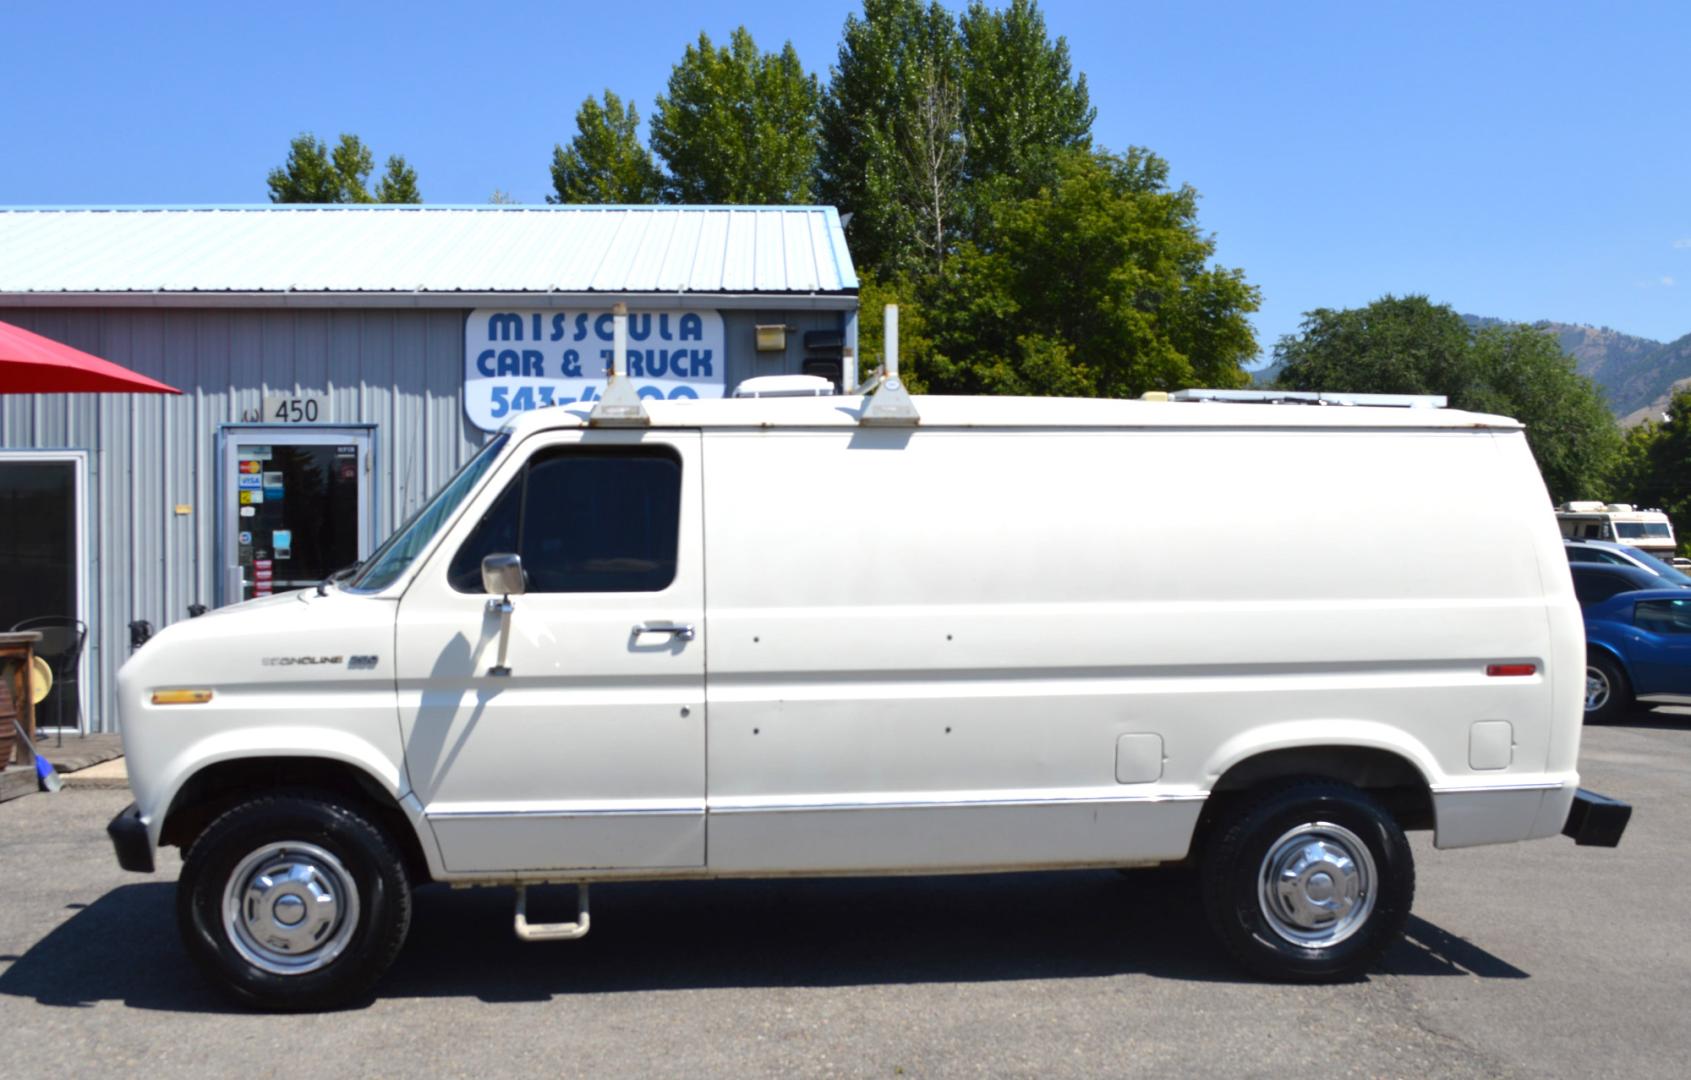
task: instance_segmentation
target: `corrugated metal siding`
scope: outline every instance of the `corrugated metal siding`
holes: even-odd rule
[[[4,319],[160,379],[185,391],[181,397],[146,395],[0,395],[0,448],[77,448],[88,451],[89,729],[115,731],[111,674],[129,653],[127,623],[141,617],[160,627],[185,617],[189,603],[216,603],[216,435],[221,424],[241,421],[244,410],[258,410],[267,391],[327,391],[336,424],[374,424],[376,534],[382,537],[446,479],[485,437],[466,423],[461,406],[463,311],[362,311],[354,309],[279,311],[10,309]],[[178,503],[193,507],[188,517],[173,514]]]
[[[311,207],[0,209],[0,294],[80,293],[307,292],[453,293],[458,292],[850,292],[859,287],[836,212],[827,207]]]
[[[340,308],[300,309],[7,308],[0,318],[159,379],[184,391],[181,397],[146,395],[0,395],[0,449],[80,449],[88,452],[87,540],[89,728],[115,731],[111,676],[129,653],[127,623],[144,617],[160,628],[186,616],[189,603],[217,603],[217,434],[221,424],[241,422],[272,391],[328,394],[333,425],[374,424],[374,538],[377,542],[432,494],[487,437],[466,422],[462,404],[465,310]],[[798,371],[806,330],[840,330],[841,313],[781,308],[773,301],[768,309],[723,311],[728,387],[748,377]],[[757,353],[754,342],[757,323],[783,323],[791,328],[787,352]],[[179,502],[194,508],[186,518],[172,513]]]

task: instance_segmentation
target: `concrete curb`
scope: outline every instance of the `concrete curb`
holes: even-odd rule
[[[129,785],[125,758],[119,757],[73,772],[60,774],[66,788],[101,789],[126,789]]]

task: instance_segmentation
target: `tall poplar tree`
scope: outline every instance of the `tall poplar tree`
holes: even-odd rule
[[[374,195],[367,187],[368,179],[374,167],[374,153],[355,135],[342,133],[332,149],[312,134],[304,133],[291,140],[287,161],[268,174],[267,182],[271,203],[360,204],[376,203],[421,203],[415,172],[399,154],[387,158],[386,170]]]
[[[735,30],[727,46],[717,48],[703,32],[672,70],[666,93],[657,98],[651,124],[651,146],[667,167],[667,197],[681,203],[764,204],[807,203],[813,201],[819,88],[816,77],[806,74],[790,41],[777,53],[761,53],[751,35],[743,26]]]
[[[663,194],[663,176],[639,137],[639,114],[634,104],[605,89],[602,102],[589,95],[576,114],[577,131],[567,147],[555,146],[551,171],[555,193],[547,196],[548,203],[575,204],[644,204],[658,201]]]

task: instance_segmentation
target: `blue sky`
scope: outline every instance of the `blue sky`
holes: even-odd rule
[[[1095,138],[1106,146],[1146,145],[1170,160],[1174,177],[1202,192],[1201,224],[1217,236],[1219,262],[1243,268],[1265,296],[1256,324],[1265,349],[1310,307],[1359,305],[1387,292],[1423,292],[1463,310],[1509,318],[1584,321],[1663,340],[1691,332],[1691,238],[1691,4],[1139,4],[1046,0],[1050,29],[1066,36],[1098,108]],[[8,4],[0,53],[0,204],[263,203],[265,177],[298,131],[359,133],[378,155],[405,153],[429,202],[483,203],[496,187],[527,203],[544,199],[552,144],[568,139],[580,99],[607,86],[635,99],[645,116],[684,46],[702,29],[721,39],[743,22],[766,49],[791,39],[807,67],[826,76],[849,3],[746,0],[733,4],[415,3],[404,5],[287,5],[279,15],[235,14],[236,4]]]

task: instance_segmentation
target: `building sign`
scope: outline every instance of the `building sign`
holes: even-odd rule
[[[613,347],[613,316],[608,307],[588,310],[523,310],[479,309],[470,313],[466,326],[465,405],[469,420],[483,430],[494,431],[514,414],[541,407],[591,402],[602,393]],[[630,311],[628,318],[628,372],[641,397],[662,399],[723,397],[725,390],[724,330],[721,315],[714,311]]]

